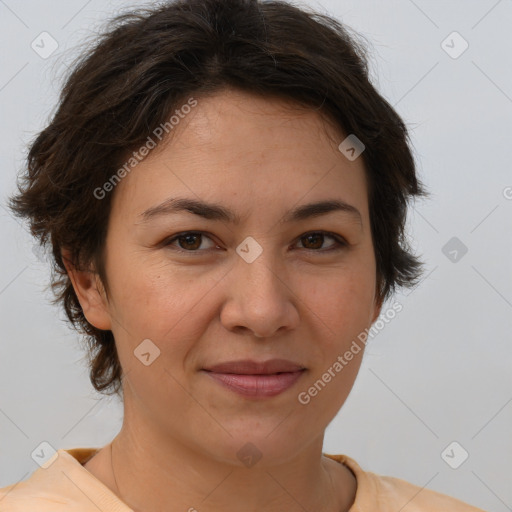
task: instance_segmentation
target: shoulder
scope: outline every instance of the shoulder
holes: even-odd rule
[[[32,491],[29,478],[27,481],[16,483],[0,489],[0,510],[3,512],[26,512],[30,511],[45,512],[55,511],[56,500],[42,492]]]
[[[26,479],[0,489],[0,512],[67,512],[71,509],[75,512],[97,512],[98,508],[94,503],[104,503],[108,505],[106,509],[117,512],[125,512],[129,510],[82,466],[83,462],[98,450],[94,448],[79,448],[67,450],[59,450],[43,465],[37,469]]]
[[[400,509],[404,512],[429,512],[449,510],[452,512],[484,512],[483,510],[450,496],[422,487],[413,484],[402,479],[386,476],[382,476],[371,473],[371,478],[375,480],[382,496],[389,496],[392,508]]]
[[[399,509],[403,512],[435,512],[447,510],[451,512],[484,512],[484,511],[455,498],[411,483],[402,479],[388,476],[382,476],[362,469],[356,461],[344,455],[325,455],[347,466],[355,475],[357,482],[356,498],[349,512],[362,512],[368,510],[372,510],[376,512],[395,512]]]

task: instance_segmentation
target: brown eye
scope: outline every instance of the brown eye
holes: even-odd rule
[[[215,246],[211,238],[207,236],[201,232],[185,232],[176,235],[169,239],[165,242],[165,246],[174,246],[177,251],[186,252],[202,252],[206,250]],[[211,243],[210,246],[199,250],[204,240],[210,240]]]
[[[198,249],[201,244],[201,235],[197,234],[189,234],[181,236],[177,239],[181,248],[186,249]]]
[[[323,251],[321,252],[325,252],[338,249],[347,245],[341,238],[333,234],[322,232],[314,232],[303,235],[300,239],[305,249],[319,252],[318,249],[321,249],[324,242],[327,237],[335,241],[335,243]]]

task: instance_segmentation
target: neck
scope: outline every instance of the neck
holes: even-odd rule
[[[136,512],[161,512],[169,510],[185,510],[191,512],[207,509],[212,512],[227,512],[243,510],[257,510],[261,512],[320,510],[331,512],[348,511],[354,499],[356,484],[354,477],[348,468],[322,455],[321,449],[323,437],[285,463],[274,465],[242,467],[218,460],[209,454],[201,453],[166,438],[161,440],[138,434],[134,435],[134,431],[123,424],[123,428],[113,442],[111,465],[113,489],[120,499]]]

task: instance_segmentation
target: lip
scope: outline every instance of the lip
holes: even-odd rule
[[[273,359],[262,362],[258,362],[250,360],[244,360],[225,362],[203,369],[204,372],[220,384],[241,395],[247,397],[259,398],[277,396],[293,386],[306,370],[302,365],[282,359]]]
[[[248,360],[239,360],[220,363],[206,368],[204,370],[216,373],[221,373],[255,375],[264,375],[287,372],[294,372],[305,369],[304,366],[285,359],[273,359],[261,362],[246,359]]]

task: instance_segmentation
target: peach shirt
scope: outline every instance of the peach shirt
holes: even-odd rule
[[[87,470],[83,466],[100,448],[76,448],[67,450],[61,449],[56,452],[50,465],[45,468],[41,467],[36,470],[25,480],[0,489],[0,512],[134,512],[107,487]],[[349,512],[438,512],[442,511],[459,512],[483,512],[485,511],[443,494],[419,487],[401,479],[385,476],[381,476],[365,471],[352,459],[344,455],[324,455],[347,466],[355,476],[357,481],[356,498]]]

